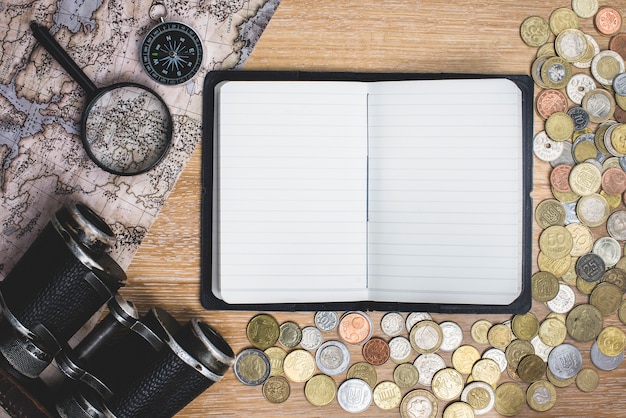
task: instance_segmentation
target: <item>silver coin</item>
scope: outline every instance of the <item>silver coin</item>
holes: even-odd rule
[[[382,317],[381,322],[381,328],[383,332],[388,336],[393,337],[400,335],[404,331],[405,323],[405,319],[400,313],[396,312],[389,312]]]
[[[550,161],[549,162],[552,167],[556,167],[558,165],[564,164],[572,166],[576,165],[572,152],[572,143],[568,141],[563,141],[558,144],[562,144],[562,150],[561,155],[554,160]]]
[[[548,357],[548,366],[553,375],[559,379],[564,380],[574,377],[582,369],[582,356],[579,350],[574,345],[568,344],[562,344],[555,347],[550,353]]]
[[[320,311],[315,314],[314,321],[317,328],[324,332],[330,332],[336,329],[339,323],[339,317],[337,313],[332,311]]]
[[[452,321],[445,321],[439,324],[443,334],[443,340],[439,349],[445,352],[451,352],[457,349],[461,345],[463,338],[463,332],[460,326],[456,323]]]
[[[409,340],[403,336],[396,336],[389,341],[390,352],[390,356],[391,360],[397,363],[401,363],[407,360],[411,355],[412,351],[412,347]]]
[[[475,381],[466,385],[461,394],[461,401],[467,402],[471,392],[475,389],[480,388],[482,393],[487,392],[489,397],[484,407],[480,409],[474,409],[475,415],[482,415],[487,413],[491,411],[494,407],[496,398],[494,389],[487,383],[479,381]],[[485,403],[483,399],[481,403]]]
[[[504,373],[507,369],[508,363],[505,352],[497,348],[491,348],[484,352],[482,356],[483,359],[486,358],[494,360],[499,366],[502,373]]]
[[[531,344],[533,345],[536,356],[537,354],[545,362],[547,362],[550,353],[555,347],[549,346],[542,342],[538,335],[531,340]]]
[[[575,131],[581,131],[588,126],[589,122],[590,122],[588,113],[581,107],[573,107],[568,110],[567,114],[571,117],[574,122],[574,127]],[[592,143],[593,141],[593,134],[592,136]]]
[[[433,377],[436,372],[446,367],[445,361],[442,357],[435,353],[431,353],[418,356],[413,363],[418,370],[419,375],[419,379],[418,383],[425,386],[431,386]]]
[[[626,240],[626,210],[618,210],[610,215],[607,221],[607,231],[612,238],[622,241]]]
[[[586,93],[597,88],[597,86],[593,78],[583,73],[579,73],[572,76],[566,87],[566,92],[571,101],[579,105],[581,104],[584,97]]]
[[[592,362],[597,369],[608,371],[613,370],[619,367],[622,363],[624,359],[624,352],[622,352],[616,356],[608,356],[602,353],[599,349],[595,340],[591,347],[590,352],[590,357]]]
[[[321,331],[317,328],[313,326],[308,326],[302,329],[302,338],[300,343],[303,348],[310,351],[314,351],[322,344],[323,338]]]
[[[365,411],[371,403],[373,395],[372,388],[364,381],[360,379],[355,378],[344,381],[339,387],[337,393],[337,400],[340,406],[344,411],[352,413],[359,413]]]
[[[346,371],[350,364],[350,353],[346,345],[338,341],[333,340],[323,343],[316,352],[316,356],[315,357],[317,366],[321,372],[331,376],[337,375]]]
[[[410,332],[412,328],[416,323],[421,321],[424,320],[432,320],[432,318],[430,314],[425,312],[412,312],[407,316],[406,321],[406,328],[407,332]]]
[[[592,36],[585,33],[586,34],[584,34],[588,42],[589,43],[593,46],[594,52],[594,56],[598,54],[600,51],[600,47],[596,40]],[[572,65],[578,68],[590,68],[592,63],[592,59],[588,61],[580,62],[576,62],[572,63]]]
[[[613,86],[614,92],[618,95],[622,96],[626,96],[626,73],[619,73],[613,80]]]
[[[621,257],[622,256],[621,247],[615,238],[609,237],[601,237],[594,243],[593,247],[592,252],[597,255],[601,257],[604,262],[606,267],[609,268],[615,266]]]
[[[533,151],[536,156],[543,161],[549,162],[554,160],[560,157],[563,151],[563,142],[554,141],[548,137],[545,131],[540,131],[534,136],[533,143]]]
[[[260,385],[266,381],[270,375],[271,369],[271,365],[269,359],[262,350],[254,348],[242,350],[236,358],[233,368],[234,373],[238,380],[242,383],[249,386],[255,386]]]
[[[564,283],[559,284],[559,291],[556,297],[546,303],[548,307],[552,312],[559,313],[566,313],[570,311],[573,307],[575,302],[575,294],[571,287]]]
[[[576,202],[564,203],[562,203],[563,208],[564,206],[566,216],[565,217],[564,224],[567,225],[576,223],[580,223],[580,221],[578,217],[577,216],[576,207],[577,209],[577,200]]]

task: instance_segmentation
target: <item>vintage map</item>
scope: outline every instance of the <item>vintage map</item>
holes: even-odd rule
[[[4,278],[58,208],[69,199],[88,204],[111,225],[118,237],[118,244],[111,254],[123,268],[127,267],[147,231],[152,224],[182,170],[201,138],[202,86],[206,73],[214,69],[230,69],[242,66],[278,5],[279,0],[161,0],[168,12],[166,19],[185,23],[195,29],[203,42],[204,56],[201,69],[192,79],[178,86],[159,85],[146,74],[139,61],[139,47],[144,36],[156,24],[147,14],[154,0],[0,0],[0,279]],[[165,99],[173,118],[173,143],[164,160],[150,172],[134,176],[116,176],[103,171],[89,159],[83,148],[79,134],[80,119],[85,105],[85,92],[34,39],[30,30],[31,20],[45,26],[97,87],[102,87],[118,82],[135,82],[153,89]]]

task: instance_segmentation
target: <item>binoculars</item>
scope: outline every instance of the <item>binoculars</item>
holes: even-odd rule
[[[91,209],[82,203],[70,202],[58,210],[0,285],[0,366],[28,387],[45,387],[42,401],[57,417],[94,418],[171,417],[222,377],[234,361],[234,354],[227,342],[210,326],[196,318],[182,325],[163,309],[155,307],[141,317],[133,305],[117,292],[126,282],[125,272],[106,252],[117,242],[113,230]],[[72,348],[69,340],[106,306],[108,313]],[[45,384],[42,375],[54,377]]]

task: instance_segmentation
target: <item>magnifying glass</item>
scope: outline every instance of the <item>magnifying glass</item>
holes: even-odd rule
[[[87,104],[81,121],[81,138],[85,149],[90,158],[101,168],[111,173],[119,175],[136,175],[150,170],[162,160],[170,147],[172,132],[172,118],[167,106],[159,95],[147,87],[134,83],[118,83],[99,89],[85,74],[51,35],[48,29],[32,21],[31,29],[36,39],[74,79],[87,92]]]

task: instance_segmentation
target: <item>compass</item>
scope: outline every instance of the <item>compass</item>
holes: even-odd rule
[[[167,15],[166,11],[159,16],[160,22],[148,32],[142,43],[140,52],[142,65],[150,77],[160,83],[168,85],[180,84],[192,78],[197,72],[202,64],[203,50],[201,41],[194,29],[182,22],[168,21],[163,18]],[[152,6],[163,6],[162,3],[156,3]]]

